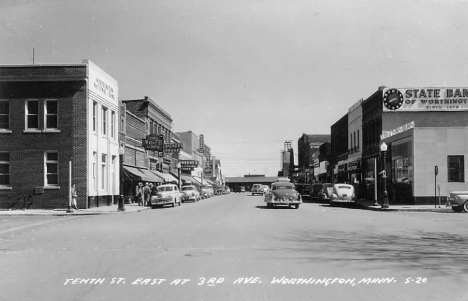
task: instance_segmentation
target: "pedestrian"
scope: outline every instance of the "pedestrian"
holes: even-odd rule
[[[151,192],[151,190],[148,182],[146,182],[144,187],[143,188],[144,205],[144,206],[148,206],[149,201]]]
[[[140,207],[140,204],[144,205],[143,194],[143,185],[140,181],[136,187],[135,193],[138,204]]]
[[[157,194],[157,185],[155,185],[151,184],[151,191],[150,195],[152,196],[156,196]]]
[[[79,210],[77,206],[77,195],[76,188],[75,184],[73,184],[71,189],[72,201],[72,208],[76,210]]]

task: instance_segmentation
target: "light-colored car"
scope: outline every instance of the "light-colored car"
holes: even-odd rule
[[[202,198],[209,198],[213,196],[214,194],[213,190],[211,186],[204,185],[201,187],[201,191],[200,193]]]
[[[300,194],[295,190],[295,185],[291,183],[287,182],[275,182],[271,184],[271,188],[269,192],[265,193],[264,201],[267,203],[267,207],[271,208],[275,207],[279,205],[285,205],[291,208],[295,207],[294,208],[298,209],[300,204],[302,203],[302,198]]]
[[[196,202],[200,200],[200,193],[195,185],[186,185],[181,187],[181,199],[182,203],[187,201],[191,201]]]
[[[226,190],[226,194],[229,194],[231,191],[229,187],[226,187],[225,192]]]
[[[452,191],[449,196],[448,201],[448,205],[449,203],[451,207],[454,212],[460,212],[465,211],[463,212],[468,212],[468,191]]]
[[[172,205],[173,208],[176,204],[181,205],[181,197],[180,192],[178,189],[177,185],[173,184],[165,184],[157,187],[157,191],[156,195],[152,195],[150,199],[150,204],[152,208],[156,207],[157,206]]]
[[[267,185],[263,185],[262,188],[264,193],[266,193],[270,191],[270,187]]]
[[[264,193],[263,189],[263,185],[261,184],[253,184],[251,191],[252,195],[254,195],[258,194],[263,195]]]
[[[346,184],[334,184],[332,193],[330,197],[330,205],[333,206],[340,203],[345,204],[352,204],[356,203],[356,197],[355,193],[354,188],[352,185]]]
[[[318,193],[318,201],[321,202],[329,202],[331,194],[333,193],[333,184],[329,183],[324,183],[321,189]]]

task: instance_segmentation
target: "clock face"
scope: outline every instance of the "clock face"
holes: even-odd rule
[[[395,89],[390,89],[385,92],[383,100],[385,107],[386,107],[391,110],[396,110],[402,106],[403,102],[403,96],[401,92]]]

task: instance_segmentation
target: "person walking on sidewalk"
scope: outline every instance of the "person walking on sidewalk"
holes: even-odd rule
[[[138,204],[140,206],[141,203],[144,207],[143,192],[143,184],[141,182],[136,186],[136,190],[135,193]]]
[[[144,187],[143,188],[143,193],[144,201],[143,205],[147,207],[150,199],[151,190],[148,182],[146,182]]]
[[[72,199],[72,208],[76,210],[79,210],[77,206],[77,193],[75,184],[73,184],[71,189]]]

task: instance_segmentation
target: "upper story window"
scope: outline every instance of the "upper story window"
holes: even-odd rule
[[[0,185],[10,185],[10,153],[8,152],[0,152]]]
[[[459,155],[457,156],[447,156],[448,178],[448,182],[464,182],[464,157],[463,155]]]
[[[45,153],[45,186],[58,186],[59,182],[59,177],[58,170],[59,172],[58,163],[59,165],[58,156],[58,152],[56,151],[49,151]]]
[[[45,113],[44,111],[45,117],[45,129],[57,129],[58,127],[58,102],[55,100],[46,100],[45,103]]]
[[[103,107],[102,110],[102,133],[103,135],[107,135],[107,108]]]
[[[9,101],[7,100],[0,100],[0,129],[9,129],[10,111],[9,105]]]
[[[96,113],[97,115],[97,104],[95,101],[93,104],[93,131],[96,131],[97,125],[97,118]]]
[[[110,119],[111,119],[110,121],[111,125],[110,134],[112,138],[115,138],[115,112],[113,111],[111,111],[111,115]]]
[[[35,100],[30,100],[26,101],[26,129],[39,129],[39,101]]]

